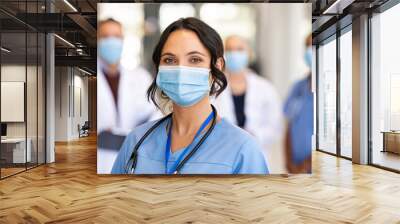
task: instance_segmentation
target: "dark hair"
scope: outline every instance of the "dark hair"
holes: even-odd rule
[[[156,75],[152,83],[148,89],[147,94],[148,100],[151,100],[161,110],[160,106],[157,102],[156,97],[156,92],[158,88],[156,84],[156,79],[161,58],[162,50],[170,34],[175,31],[183,29],[192,31],[196,33],[201,42],[209,52],[211,56],[211,60],[210,65],[211,75],[213,79],[210,90],[210,95],[214,95],[218,96],[225,89],[227,85],[227,81],[225,76],[223,72],[216,67],[217,59],[219,58],[223,58],[224,53],[223,42],[221,38],[217,32],[211,27],[202,21],[196,18],[190,17],[186,18],[182,18],[176,21],[171,24],[165,29],[161,35],[160,39],[153,52],[152,58],[156,71]],[[162,96],[166,97],[165,94],[162,93]],[[223,61],[223,66],[225,65],[225,61]]]

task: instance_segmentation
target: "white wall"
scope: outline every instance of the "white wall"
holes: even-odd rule
[[[2,65],[1,68],[1,81],[18,81],[25,82],[26,69],[25,65]],[[11,138],[15,137],[19,138],[21,137],[25,137],[25,130],[26,126],[25,122],[7,122],[7,137],[11,137]],[[1,108],[1,110],[7,110],[7,108]],[[28,66],[28,70],[30,69]]]
[[[311,4],[300,4],[274,3],[272,4],[261,4],[258,8],[258,30],[257,49],[260,60],[262,75],[268,78],[276,87],[282,98],[286,97],[293,82],[305,76],[308,70],[304,62],[305,39],[311,32]]]
[[[67,67],[56,67],[55,70],[55,141],[68,141],[69,124],[68,126],[69,114],[69,97],[70,73],[70,69]]]
[[[24,118],[25,86],[25,82],[9,82],[1,81],[1,108],[6,108],[3,110],[1,110],[1,122],[24,122]]]
[[[270,4],[262,4],[258,7],[257,28],[258,34],[256,48],[260,66],[261,75],[270,80],[277,90],[281,98],[282,102],[284,102],[293,83],[299,79],[305,77],[309,71],[304,61],[305,41],[306,37],[311,33],[311,4],[290,4],[272,3]],[[269,149],[269,158],[274,158],[269,163],[269,168],[271,173],[286,173],[285,162],[285,157],[283,145],[283,137],[278,143]]]
[[[78,127],[77,129],[78,124],[83,125],[85,121],[88,121],[88,77],[84,76],[86,77],[81,76],[82,72],[77,74],[77,70],[75,70],[74,81],[73,85],[74,87],[74,93],[73,91],[74,96],[72,97],[74,100],[74,106],[72,109],[72,115],[73,119],[71,119],[71,134],[73,138],[77,138],[79,134],[78,131]],[[72,106],[72,101],[71,104]]]
[[[88,78],[81,72],[75,68],[69,67],[56,67],[56,80],[55,87],[56,85],[55,98],[55,139],[57,141],[67,141],[79,138],[78,128],[78,124],[83,125],[88,119]]]
[[[26,71],[28,75],[28,84],[31,86],[36,86],[36,80],[32,80],[31,74],[36,75],[36,67],[32,66],[18,65],[1,65],[1,81],[4,82],[26,82],[25,77],[26,79]],[[37,118],[36,113],[32,112],[36,110],[37,105],[36,102],[36,88],[27,88],[27,103],[31,108],[27,109],[27,118],[29,123],[28,126],[28,138],[30,133],[32,133],[34,129],[36,135],[36,120]],[[26,122],[7,122],[7,137],[25,137],[25,130]],[[9,108],[1,108],[1,110],[6,110]]]
[[[8,82],[8,81],[12,82],[16,81],[21,82],[26,82],[25,78],[26,72],[26,68],[25,65],[2,65],[1,68],[1,81],[4,82]],[[25,137],[25,123],[23,122],[7,122],[7,132],[8,137]],[[1,108],[1,111],[9,109],[7,108]],[[29,67],[27,69],[30,70],[33,68]],[[24,110],[24,108],[21,109]],[[3,95],[2,98],[4,97]]]

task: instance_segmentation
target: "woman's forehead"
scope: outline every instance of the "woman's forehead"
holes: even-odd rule
[[[167,40],[164,45],[162,50],[162,54],[164,53],[181,54],[185,54],[190,52],[197,51],[206,55],[210,55],[208,51],[202,43],[197,35],[194,31],[184,29],[180,29],[172,32],[167,39]]]

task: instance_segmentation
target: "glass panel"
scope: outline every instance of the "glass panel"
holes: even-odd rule
[[[37,108],[38,118],[37,116],[38,121],[37,146],[37,161],[39,165],[45,163],[45,104],[45,87],[46,89],[45,80],[45,76],[46,54],[45,50],[46,38],[44,33],[38,33],[38,50],[38,61],[37,65],[38,71],[37,77],[38,87],[37,85],[38,90],[37,94],[38,94],[37,102],[38,102]],[[38,2],[38,13],[46,13],[46,0],[42,0]]]
[[[336,39],[335,39],[323,45],[318,48],[318,76],[318,96],[319,117],[318,130],[318,146],[320,150],[322,150],[333,153],[336,153]]]
[[[2,104],[1,102],[2,141],[0,145],[0,168],[1,178],[22,171],[45,161],[45,146],[44,142],[45,124],[45,77],[44,73],[45,57],[45,36],[22,22],[5,14],[0,12],[1,56],[0,64],[1,66],[1,84]],[[0,1],[0,7],[6,10],[21,20],[29,20],[39,18],[28,14],[30,13],[43,13],[45,9],[45,1],[21,1]],[[38,21],[30,21],[35,23]]]
[[[371,116],[372,124],[372,163],[393,169],[400,170],[400,107],[399,103],[400,89],[400,66],[398,54],[400,51],[400,34],[398,31],[398,21],[400,21],[400,3],[392,8],[380,14],[375,15],[372,19],[372,78],[371,82],[372,88]]]
[[[31,152],[28,161],[27,166],[28,168],[32,167],[37,166],[38,154],[38,143],[37,139],[38,125],[38,76],[38,34],[35,30],[27,29],[27,78],[26,83],[27,89],[26,100],[27,108],[26,106],[27,114],[27,150]],[[31,2],[27,2],[27,7],[26,12],[30,14],[39,12],[37,0]],[[39,17],[35,16],[29,20],[37,20]],[[38,23],[38,21],[31,21],[33,24]]]
[[[1,119],[3,130],[1,143],[2,177],[8,176],[21,171],[25,170],[26,161],[30,159],[30,151],[26,152],[26,133],[25,110],[26,72],[26,32],[14,33],[2,33],[1,35],[1,42],[2,48],[8,50],[1,50]]]
[[[352,32],[350,31],[340,36],[340,69],[341,67],[340,76],[340,109],[341,131],[341,155],[347,157],[352,158]]]
[[[38,83],[38,141],[38,164],[42,164],[45,163],[45,61],[46,57],[45,50],[45,35],[39,32],[38,39],[38,57],[39,61],[38,66],[38,75],[37,79]]]
[[[37,131],[38,133],[37,126],[37,108],[37,89],[37,75],[38,71],[37,64],[38,63],[37,50],[38,40],[36,32],[27,33],[27,54],[28,52],[27,59],[27,93],[26,97],[27,105],[26,109],[27,111],[27,141],[28,145],[27,148],[30,152],[27,165],[28,167],[32,167],[37,165]]]

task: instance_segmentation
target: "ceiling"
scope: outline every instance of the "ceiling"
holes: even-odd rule
[[[334,34],[339,30],[344,28],[352,23],[352,18],[358,16],[363,13],[372,12],[390,0],[311,0],[313,5],[312,18],[312,23],[313,43],[315,44],[325,39]]]
[[[5,60],[11,63],[24,63],[36,57],[38,51],[42,49],[44,44],[37,44],[37,37],[38,33],[49,32],[53,32],[57,35],[55,39],[55,45],[56,65],[69,65],[73,62],[78,66],[95,73],[96,69],[96,38],[97,16],[96,6],[98,1],[92,0],[40,0],[0,0],[0,22],[2,45],[12,52],[0,52],[7,57],[2,57],[3,62]]]
[[[13,50],[8,56],[9,60],[28,54],[27,58],[34,58],[29,54],[35,54],[36,50],[36,39],[32,40],[33,35],[28,35],[25,40],[25,31],[30,32],[55,32],[58,36],[55,40],[56,49],[55,50],[57,65],[69,65],[73,64],[92,71],[96,72],[96,53],[97,3],[102,2],[136,2],[134,1],[89,0],[0,0],[0,27],[2,31],[2,45]],[[317,41],[331,34],[336,29],[335,25],[339,21],[346,21],[346,17],[351,24],[351,17],[384,4],[388,0],[285,0],[271,0],[267,1],[262,1],[273,3],[277,2],[306,3],[312,3],[312,29],[314,40]],[[345,26],[347,22],[341,22],[341,25]],[[29,43],[25,51],[25,42]],[[39,49],[43,46],[39,44]]]

